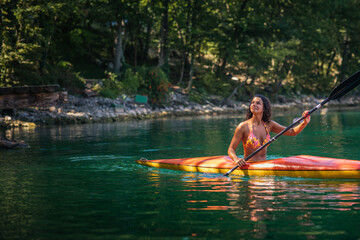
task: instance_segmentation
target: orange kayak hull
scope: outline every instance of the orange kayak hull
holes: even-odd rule
[[[353,179],[360,179],[360,161],[354,160],[332,158],[303,155],[297,155],[299,156],[286,157],[259,162],[249,163],[247,162],[243,167],[237,169],[231,174],[243,176],[277,176],[294,177],[317,178],[322,178]],[[153,167],[192,172],[217,173],[224,174],[235,166],[234,162],[227,156],[214,156],[210,157],[185,158],[171,159],[149,160],[143,159],[135,161],[142,165]]]

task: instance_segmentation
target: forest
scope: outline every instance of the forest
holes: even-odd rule
[[[96,79],[100,83],[93,86],[102,96],[115,98],[122,94],[140,94],[148,96],[153,103],[163,102],[170,87],[180,86],[188,95],[193,91],[208,95],[217,95],[227,98],[231,97],[241,100],[257,92],[264,93],[272,98],[281,95],[295,96],[302,94],[320,95],[330,90],[337,84],[358,70],[360,58],[360,11],[360,1],[354,0],[173,0],[1,0],[0,5],[1,56],[0,61],[0,87],[53,84],[57,84],[74,93],[83,88],[87,79]]]

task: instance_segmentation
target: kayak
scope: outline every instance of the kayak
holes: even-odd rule
[[[258,162],[246,162],[246,164],[240,168],[238,168],[231,174],[243,176],[278,176],[293,177],[316,178],[327,178],[360,179],[360,161],[356,160],[341,159],[303,155],[296,156],[286,157]],[[229,156],[212,156],[210,157],[180,158],[174,159],[147,160],[147,159],[136,160],[136,162],[142,165],[153,167],[192,172],[215,173],[224,174],[235,166],[235,165]]]

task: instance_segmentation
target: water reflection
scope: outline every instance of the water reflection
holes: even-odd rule
[[[182,179],[186,186],[185,192],[191,192],[185,202],[189,204],[188,211],[213,211],[215,210],[226,211],[240,221],[254,222],[254,237],[258,238],[265,237],[272,222],[280,218],[287,219],[288,223],[298,229],[298,226],[314,226],[315,211],[335,211],[339,212],[356,210],[360,210],[360,184],[358,181],[304,180],[273,178],[232,178],[229,182],[229,179],[221,177],[210,177],[202,175],[187,175]],[[226,194],[226,202],[221,198],[215,198],[214,193],[221,193]],[[212,195],[205,195],[201,193],[213,193]]]
[[[190,192],[222,192],[227,194],[229,203],[226,209],[244,210],[244,209],[253,210],[251,220],[257,220],[256,211],[262,212],[266,209],[272,211],[285,211],[297,209],[328,209],[340,211],[347,211],[359,208],[360,202],[360,183],[357,181],[350,182],[346,181],[334,181],[304,180],[284,181],[277,178],[248,178],[250,179],[233,178],[229,182],[227,178],[221,177],[217,178],[200,177],[193,179],[183,178],[183,180],[186,184],[187,189],[183,190]],[[207,206],[208,208],[217,210],[215,206]],[[197,203],[198,201],[187,200],[191,202]],[[192,210],[201,209],[205,208],[192,208]],[[271,203],[271,207],[266,205]],[[221,211],[226,208],[221,207]]]

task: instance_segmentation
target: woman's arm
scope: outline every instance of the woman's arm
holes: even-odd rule
[[[245,162],[242,158],[238,158],[236,154],[236,150],[242,139],[244,135],[244,121],[237,126],[237,127],[228,149],[228,154],[234,162],[240,166],[244,164],[245,164]]]
[[[308,115],[308,111],[306,111],[301,115],[303,116],[307,116],[300,124],[295,127],[290,129],[286,132],[285,131],[284,135],[291,136],[295,136],[301,132],[306,126],[310,121],[310,115]],[[281,125],[274,121],[271,121],[270,127],[270,131],[275,133],[277,134],[284,130],[286,127]]]

